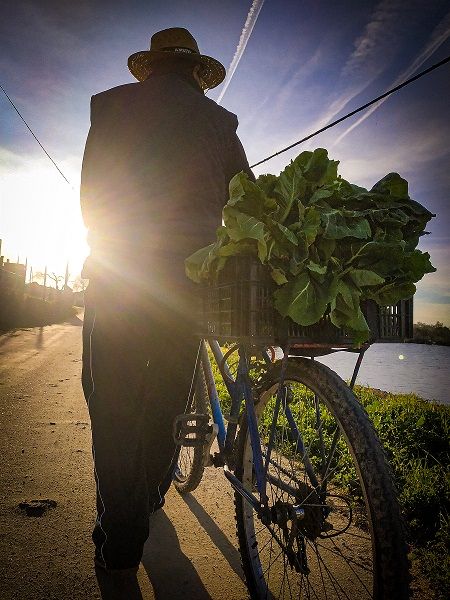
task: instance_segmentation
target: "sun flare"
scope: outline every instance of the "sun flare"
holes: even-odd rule
[[[3,240],[2,253],[13,262],[19,257],[21,262],[28,261],[28,266],[33,268],[34,272],[43,270],[47,266],[48,271],[63,275],[69,263],[70,280],[79,275],[83,262],[89,251],[86,241],[86,230],[83,224],[79,204],[79,193],[70,187],[51,166],[38,169],[21,169],[2,177],[2,195],[0,202],[2,218],[0,224],[0,236]]]

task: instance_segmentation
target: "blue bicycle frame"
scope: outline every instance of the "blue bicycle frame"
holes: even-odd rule
[[[231,348],[224,356],[217,340],[209,340],[208,344],[219,369],[231,399],[231,412],[226,418],[228,424],[226,425],[214,379],[213,373],[205,340],[201,340],[196,364],[195,379],[197,380],[200,364],[202,364],[207,386],[213,421],[217,426],[217,437],[219,452],[215,457],[215,466],[223,466],[225,475],[235,490],[245,498],[262,518],[267,514],[269,501],[266,490],[268,481],[296,495],[294,490],[269,473],[269,467],[271,463],[271,452],[275,439],[277,419],[281,409],[284,413],[296,445],[296,450],[302,458],[305,469],[311,484],[319,493],[323,493],[311,463],[300,432],[296,424],[288,402],[288,388],[283,383],[289,356],[289,347],[285,347],[281,367],[280,377],[265,457],[262,451],[254,400],[249,372],[249,356],[247,347],[240,344]],[[245,404],[245,409],[253,456],[253,465],[259,498],[245,488],[240,480],[231,472],[230,467],[236,439],[240,412],[243,400]],[[226,359],[237,350],[239,357],[236,377],[233,378]],[[359,353],[350,385],[352,389],[363,357],[364,351]],[[272,362],[267,350],[263,349],[262,354],[267,365]],[[332,443],[333,447],[337,442],[337,438]]]
[[[225,475],[235,490],[243,496],[253,507],[261,515],[268,506],[268,498],[266,490],[268,480],[276,482],[277,480],[268,474],[271,457],[270,453],[274,439],[278,414],[282,408],[290,425],[297,448],[302,454],[312,485],[317,488],[318,483],[312,468],[305,454],[303,442],[286,399],[287,389],[282,384],[287,363],[288,353],[286,349],[282,363],[282,373],[277,395],[266,455],[263,456],[258,429],[255,405],[249,373],[249,362],[248,349],[243,345],[238,345],[224,355],[217,341],[213,340],[208,342],[212,353],[221,373],[231,399],[231,406],[230,415],[226,417],[229,425],[226,426],[216,387],[205,341],[202,339],[199,355],[203,368],[207,385],[213,421],[218,427],[217,439],[220,453],[216,456],[216,462],[223,466]],[[244,400],[253,457],[253,463],[257,489],[259,494],[259,498],[244,488],[242,483],[234,475],[229,468],[237,433],[237,429],[241,407]],[[236,377],[233,379],[226,361],[231,352],[237,349],[239,357]],[[267,351],[263,351],[264,360],[268,363],[272,362]]]

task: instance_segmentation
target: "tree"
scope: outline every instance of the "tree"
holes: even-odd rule
[[[84,292],[86,289],[88,284],[88,280],[83,278],[79,275],[72,282],[71,280],[72,286],[72,288],[74,292]]]
[[[33,277],[33,280],[37,279],[38,280],[45,280],[45,278],[49,279],[54,282],[56,291],[60,291],[60,283],[64,281],[65,277],[61,275],[57,275],[55,272],[44,274],[46,273],[40,272],[36,272]]]
[[[420,343],[429,343],[445,345],[450,345],[450,330],[448,327],[444,326],[442,322],[437,321],[435,325],[419,322],[414,325],[414,341]]]

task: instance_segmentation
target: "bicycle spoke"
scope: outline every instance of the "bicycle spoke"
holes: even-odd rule
[[[336,583],[339,588],[344,594],[346,599],[349,600],[351,599],[349,597],[343,589],[339,582],[336,578],[331,572],[329,568],[328,568],[320,555],[320,553],[316,553],[316,555],[318,559],[322,564],[329,577],[335,591],[338,595],[338,598],[342,598],[338,591],[335,585]]]
[[[367,572],[371,574],[373,573],[373,570],[360,563],[349,557],[343,555],[339,549],[334,550],[317,542],[316,541],[317,546],[336,556],[337,556],[347,563],[352,563]],[[331,537],[329,541],[333,541]]]
[[[263,575],[265,575],[267,571],[268,572],[275,562],[276,562],[283,552],[283,549],[280,550],[280,551],[272,561],[269,560],[269,564],[263,572]]]
[[[325,600],[328,600],[328,596],[326,590],[325,583],[323,577],[322,567],[319,559],[316,552],[316,557],[317,559],[320,576],[322,583],[323,588],[325,595]]]
[[[354,533],[347,530],[348,531],[343,532],[343,535],[347,535],[370,542],[370,537],[357,534]]]
[[[352,563],[367,572],[371,574],[372,574],[372,570],[348,557],[343,557],[343,558],[346,562],[359,581],[369,595],[369,591],[364,583],[360,577],[352,566]],[[336,550],[337,553],[339,553],[339,550],[334,540],[332,538],[331,541]]]
[[[244,522],[249,524],[246,535],[252,555],[249,565],[261,579],[251,597],[268,597],[281,600],[360,600],[373,597],[373,590],[380,582],[374,583],[379,567],[375,568],[372,536],[376,524],[367,498],[367,482],[359,465],[355,463],[360,447],[364,453],[372,449],[369,430],[364,430],[364,434],[355,433],[359,424],[368,422],[356,400],[350,399],[358,416],[354,424],[348,425],[346,407],[328,403],[330,372],[324,369],[322,383],[316,387],[316,380],[311,374],[320,372],[322,368],[311,361],[299,359],[306,369],[308,386],[288,374],[302,371],[294,365],[288,370],[285,385],[290,387],[288,393],[282,400],[288,404],[275,411],[278,384],[272,383],[260,394],[256,409],[263,461],[266,467],[266,492],[269,503],[267,512],[268,526],[259,522],[255,511],[243,502]],[[248,450],[243,465],[252,464],[252,450],[246,433]],[[250,485],[250,469],[244,466],[245,486]],[[373,461],[368,465],[373,475],[379,463]],[[346,394],[344,385],[339,384],[339,393]],[[389,539],[390,532],[380,533]],[[376,497],[372,487],[370,499]],[[390,519],[390,526],[395,528],[394,520]],[[355,438],[359,446],[351,446]]]

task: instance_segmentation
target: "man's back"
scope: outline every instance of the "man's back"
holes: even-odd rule
[[[229,180],[237,172],[243,169],[249,171],[245,155],[236,134],[237,118],[207,98],[182,74],[168,73],[163,75],[153,76],[144,82],[117,87],[93,97],[91,108],[91,128],[86,146],[82,176],[82,203],[83,215],[90,232],[90,241],[94,255],[97,245],[118,249],[129,248],[188,255],[192,251],[214,240],[216,227],[221,223],[221,209],[226,201]]]

